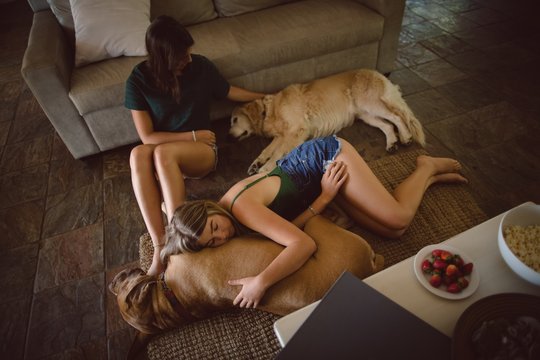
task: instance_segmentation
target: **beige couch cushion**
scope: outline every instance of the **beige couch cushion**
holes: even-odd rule
[[[227,79],[235,78],[279,65],[285,65],[356,47],[360,44],[376,43],[380,39],[384,22],[383,17],[355,1],[345,0],[324,1],[320,0],[307,0],[295,2],[229,18],[219,18],[209,22],[188,27],[195,40],[194,52],[203,54],[212,60]],[[143,58],[126,60],[120,58],[90,65],[87,69],[75,69],[72,75],[70,97],[79,111],[83,115],[108,107],[123,105],[125,80],[131,71],[132,67],[121,68],[120,63],[128,62],[135,64]]]
[[[217,16],[212,0],[151,0],[151,18],[153,19],[160,15],[167,15],[173,17],[182,24],[186,26],[211,20],[216,18]]]
[[[294,1],[295,0],[256,0],[258,1],[250,0],[214,0],[215,6],[217,11],[220,16],[233,16],[262,9]]]

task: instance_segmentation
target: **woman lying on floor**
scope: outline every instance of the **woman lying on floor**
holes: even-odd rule
[[[405,232],[412,220],[428,187],[439,182],[467,182],[465,178],[458,173],[461,167],[457,161],[449,158],[436,158],[423,155],[417,158],[415,171],[390,194],[376,177],[352,145],[341,138],[330,136],[309,141],[299,146],[279,161],[276,168],[268,174],[257,174],[240,181],[229,189],[219,202],[203,201],[189,201],[177,209],[167,229],[167,242],[161,253],[162,262],[166,264],[170,256],[181,253],[195,252],[208,247],[218,247],[240,233],[244,226],[261,234],[284,247],[262,271],[240,279],[229,279],[229,286],[242,286],[233,301],[234,305],[249,308],[258,306],[265,293],[270,287],[298,270],[316,250],[316,245],[312,237],[302,230],[307,221],[324,210],[327,205],[334,199],[357,223],[385,237],[397,238]],[[116,293],[123,292],[119,301],[122,313],[126,317],[120,299],[131,298],[129,293],[134,287],[127,273],[116,278],[111,290]],[[144,318],[149,305],[144,303],[139,310],[131,309],[132,322]],[[137,282],[156,283],[154,277],[147,276]],[[372,258],[367,259],[375,270],[373,251],[369,248]],[[137,296],[138,301],[146,296]],[[166,288],[165,280],[160,281]]]

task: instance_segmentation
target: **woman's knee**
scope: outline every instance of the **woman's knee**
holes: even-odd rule
[[[142,144],[137,146],[131,150],[130,157],[130,166],[132,170],[136,170],[143,166],[145,167],[152,163],[153,157],[154,146]]]
[[[157,167],[163,166],[167,166],[168,164],[172,163],[176,164],[176,160],[172,154],[172,150],[168,148],[168,144],[160,144],[155,147],[153,154],[153,160]]]

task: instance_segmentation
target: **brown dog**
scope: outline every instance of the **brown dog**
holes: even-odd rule
[[[181,305],[181,310],[175,310],[167,298],[162,283],[154,277],[145,275],[140,269],[122,271],[113,280],[109,288],[116,294],[121,313],[126,321],[143,333],[151,334],[177,327],[194,320],[209,317],[215,312],[233,308],[232,302],[239,292],[239,287],[228,285],[227,280],[257,275],[282,251],[282,246],[270,240],[253,236],[234,239],[217,248],[205,249],[197,253],[175,255],[170,258],[165,275],[166,285],[170,288]],[[303,307],[321,298],[343,271],[350,271],[362,279],[382,269],[384,261],[380,255],[375,255],[369,244],[358,235],[336,226],[319,215],[308,222],[304,230],[316,241],[318,247],[317,251],[299,270],[271,287],[266,293],[258,308],[275,314],[284,315]]]
[[[372,70],[363,69],[343,73],[316,80],[306,84],[293,84],[274,95],[269,95],[241,106],[233,110],[229,135],[236,139],[241,140],[253,134],[274,139],[253,162],[248,169],[249,174],[272,170],[277,160],[308,139],[331,135],[352,124],[358,118],[370,125],[378,128],[385,133],[387,151],[397,150],[398,138],[400,143],[405,144],[415,141],[422,145],[425,145],[425,138],[421,124],[402,98],[399,87],[393,84],[384,75]]]

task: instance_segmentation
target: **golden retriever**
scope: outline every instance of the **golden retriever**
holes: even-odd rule
[[[116,295],[122,317],[131,325],[143,333],[151,334],[174,328],[192,321],[208,317],[217,312],[232,308],[234,299],[240,290],[239,286],[228,285],[227,280],[252,276],[261,272],[282,251],[282,246],[270,240],[260,237],[248,236],[234,239],[219,247],[204,249],[199,252],[174,255],[170,258],[165,275],[166,285],[170,288],[181,305],[180,311],[174,309],[163,290],[163,283],[152,276],[145,275],[141,269],[125,270],[116,275],[108,288]],[[275,314],[284,315],[303,307],[321,298],[343,271],[349,271],[362,279],[382,269],[384,260],[381,255],[376,255],[369,244],[359,236],[335,225],[321,216],[316,216],[306,224],[305,231],[313,238],[317,245],[317,251],[299,270],[271,287],[266,293],[258,308]]]
[[[294,84],[273,95],[269,95],[238,107],[233,110],[229,135],[236,139],[241,140],[253,134],[273,138],[271,142],[253,162],[248,169],[249,174],[273,170],[276,161],[300,144],[311,138],[320,137],[334,134],[346,127],[352,125],[355,119],[361,119],[369,125],[379,128],[386,135],[386,150],[390,152],[397,150],[397,143],[408,144],[414,141],[425,146],[425,136],[421,124],[402,98],[399,86],[392,84],[384,75],[372,70],[363,69],[342,73],[317,80],[304,84]]]

